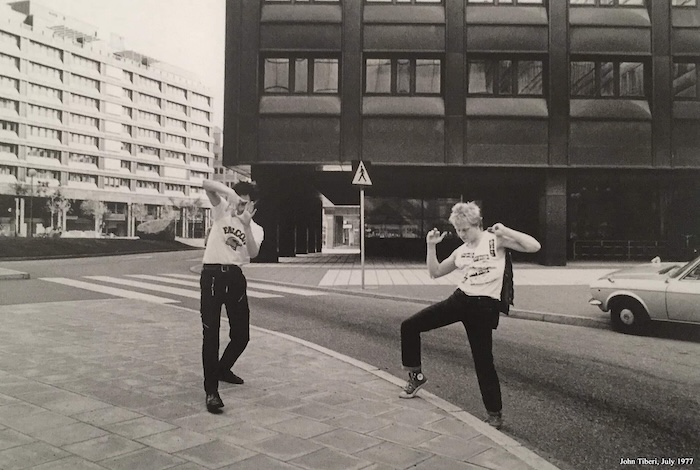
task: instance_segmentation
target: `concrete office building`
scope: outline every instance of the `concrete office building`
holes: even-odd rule
[[[317,250],[319,206],[309,187],[317,189],[335,204],[358,204],[349,172],[327,171],[360,159],[371,162],[372,187],[367,190],[367,253],[422,253],[425,233],[434,226],[444,227],[451,205],[460,200],[480,200],[487,225],[499,221],[534,235],[544,244],[538,260],[545,265],[561,265],[572,259],[644,259],[660,253],[676,253],[697,241],[700,228],[700,5],[695,0],[243,0],[227,2],[227,47],[225,115],[226,165],[251,163],[253,178],[265,188],[266,210],[259,213],[271,241],[262,255],[269,259]]]
[[[139,220],[161,216],[164,211],[174,211],[181,235],[203,235],[208,203],[201,187],[202,180],[213,174],[212,95],[193,74],[124,47],[122,38],[61,14],[33,1],[10,3],[0,14],[0,225],[4,234],[26,234],[31,211],[35,228],[52,225],[63,230],[91,230],[94,226],[92,217],[81,210],[81,201],[95,200],[104,202],[109,212],[104,221],[103,231],[122,236],[133,236]],[[60,187],[61,194],[72,201],[70,210],[60,209],[61,214],[51,214],[46,204],[48,196]]]

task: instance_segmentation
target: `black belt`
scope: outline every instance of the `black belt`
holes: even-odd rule
[[[238,265],[230,264],[203,264],[203,270],[210,271],[222,272],[226,272],[234,270],[239,270],[240,272],[240,268]]]

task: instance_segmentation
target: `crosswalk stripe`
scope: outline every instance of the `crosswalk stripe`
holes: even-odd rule
[[[265,284],[253,282],[248,282],[248,286],[257,289],[268,290],[272,291],[299,295],[304,296],[315,296],[326,295],[325,292],[303,289],[292,287],[282,286],[269,284]]]
[[[127,275],[127,277],[131,277],[146,280],[165,282],[172,284],[180,285],[188,287],[200,288],[200,284],[197,282],[189,281],[181,279],[170,278],[161,276],[148,275],[144,274],[134,274],[130,275]]]
[[[183,279],[197,280],[201,279],[199,275],[178,274],[179,273],[164,273],[163,276],[165,276]]]
[[[304,296],[313,296],[326,295],[324,292],[285,286],[252,282],[248,282],[248,287],[254,289],[293,294]],[[163,282],[190,287],[194,287],[199,288],[199,283],[178,278],[171,278],[167,277],[142,274],[133,274],[126,276],[140,279]]]
[[[40,278],[41,280],[87,290],[111,295],[124,298],[136,299],[159,304],[173,303],[177,302],[176,300],[122,289],[90,283],[78,280],[65,278]]]
[[[86,276],[86,278],[105,282],[123,285],[166,293],[194,299],[200,299],[200,292],[161,285],[137,281],[106,276]],[[283,297],[279,295],[260,292],[256,292],[248,290],[247,295],[252,298],[268,298]]]

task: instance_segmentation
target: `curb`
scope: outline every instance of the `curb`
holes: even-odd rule
[[[506,317],[511,318],[544,322],[551,323],[611,330],[611,327],[608,321],[593,318],[545,312],[523,310],[512,308]],[[361,291],[348,289],[314,286],[247,277],[248,281],[291,287],[316,290],[331,293],[355,296],[407,302],[430,305],[436,302],[436,299],[421,299],[382,293]],[[190,268],[190,271],[197,274],[201,273],[201,267],[198,265]]]
[[[554,313],[523,310],[511,308],[510,313],[504,317],[519,319],[570,325],[603,329],[610,329],[609,323],[603,320],[579,316],[565,315]],[[408,302],[429,305],[435,303],[438,299],[421,299],[395,295],[334,288],[311,286],[301,284],[287,283],[255,278],[248,278],[250,281],[292,287],[316,290],[332,293],[389,300]]]
[[[551,470],[561,470],[514,439],[499,431],[455,405],[425,390],[419,391],[421,397],[436,407],[441,409],[456,419],[473,428],[534,469]],[[382,370],[372,365],[337,352],[312,342],[283,333],[256,326],[250,325],[251,329],[278,337],[304,346],[370,373],[379,378],[399,387],[403,385],[405,381]],[[198,311],[182,306],[171,305],[167,307],[193,312]],[[222,321],[228,322],[227,317],[222,317]],[[289,284],[275,283],[279,285],[293,285]]]
[[[0,269],[0,280],[21,280],[30,279],[30,274],[25,272],[14,271],[12,270]]]

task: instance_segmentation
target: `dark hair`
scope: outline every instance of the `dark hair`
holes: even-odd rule
[[[239,181],[232,188],[238,195],[242,196],[249,195],[251,201],[257,201],[259,198],[259,191],[256,182]]]

